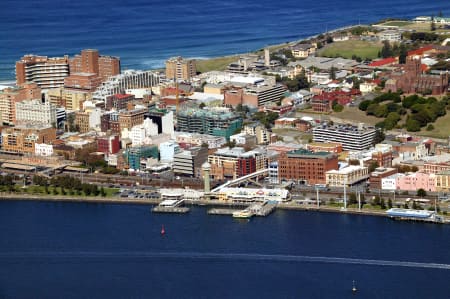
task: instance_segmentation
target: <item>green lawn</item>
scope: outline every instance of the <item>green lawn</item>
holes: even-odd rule
[[[319,50],[319,56],[332,57],[341,57],[351,59],[353,55],[355,55],[364,59],[374,59],[378,57],[378,52],[382,49],[382,44],[378,42],[374,42],[355,40],[350,40],[348,41],[334,42],[330,44]]]
[[[400,21],[390,21],[385,23],[379,24],[377,25],[390,26],[396,26],[401,27],[413,24],[413,22],[407,21],[402,21],[398,20]]]
[[[40,195],[44,195],[48,194],[45,191],[45,187],[41,186],[32,185],[25,188],[24,188],[20,185],[16,185],[15,188],[16,192],[25,192],[29,194]],[[119,189],[115,188],[110,188],[104,187],[104,188],[106,195],[105,197],[110,197],[114,196],[115,193],[119,191]],[[57,194],[53,193],[54,188],[53,187],[49,187],[48,189],[50,193],[48,195],[58,195],[58,196],[62,195],[61,192],[61,188],[59,187],[56,188],[57,192]],[[75,190],[72,195],[67,188],[66,190],[65,188],[66,194],[66,196],[75,196],[84,197],[86,196],[83,191],[79,196]],[[0,191],[3,192],[7,191],[7,190],[6,186],[1,186]],[[100,195],[96,196],[99,197],[103,197]],[[95,197],[92,195],[90,195],[90,197]]]
[[[238,61],[239,57],[240,56],[225,56],[227,57],[222,57],[207,59],[202,59],[196,60],[196,65],[197,71],[202,73],[215,70],[225,70],[228,65],[232,62]]]

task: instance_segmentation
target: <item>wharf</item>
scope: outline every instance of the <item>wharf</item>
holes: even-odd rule
[[[160,205],[156,206],[152,209],[152,212],[163,213],[186,213],[190,211],[191,210],[187,207],[173,207],[159,206]]]
[[[276,207],[276,204],[271,203],[267,203],[262,205],[261,205],[256,209],[254,211],[254,215],[258,216],[262,216],[264,217],[268,215],[274,211]]]
[[[207,214],[214,215],[232,215],[236,212],[240,210],[236,209],[220,208],[219,208],[212,208],[207,211]]]

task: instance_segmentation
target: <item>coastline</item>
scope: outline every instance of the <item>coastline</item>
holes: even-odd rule
[[[3,191],[0,195],[0,201],[25,201],[48,202],[77,203],[105,204],[146,205],[157,205],[163,200],[157,199],[122,199],[114,197],[101,197],[97,198],[93,197],[87,197],[55,196],[49,195],[44,196],[24,194],[8,194]],[[315,206],[303,206],[293,202],[282,203],[276,205],[276,209],[291,211],[323,212],[328,213],[334,213],[369,216],[383,217],[390,218],[385,211],[365,210],[360,210],[353,208],[348,208],[344,210],[339,207],[333,207],[323,206],[318,208]],[[186,200],[186,205],[199,206],[206,206],[210,207],[217,206],[233,208],[241,208],[248,204],[228,202],[218,200]],[[444,222],[438,224],[450,224],[450,220],[444,217]]]

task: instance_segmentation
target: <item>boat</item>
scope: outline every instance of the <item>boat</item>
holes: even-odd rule
[[[408,209],[396,208],[392,208],[386,211],[386,212],[388,216],[393,217],[401,217],[412,218],[423,219],[430,218],[434,215],[433,211],[420,210]]]
[[[357,290],[356,285],[354,279],[353,281],[352,292],[355,292],[353,293],[357,292]]]
[[[161,235],[165,235],[165,231],[164,226],[163,224],[161,230]]]
[[[232,213],[233,218],[239,218],[244,219],[251,218],[253,215],[253,213],[247,210],[243,210],[241,211],[237,211]]]

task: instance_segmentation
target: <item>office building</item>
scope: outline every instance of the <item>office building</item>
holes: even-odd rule
[[[338,169],[338,159],[337,154],[325,152],[316,152],[316,153],[306,150],[300,149],[280,154],[278,162],[278,171],[280,180],[292,180],[297,182],[300,184],[308,184],[312,185],[317,184],[326,184],[326,172],[334,169]]]
[[[56,117],[57,115],[55,106],[49,102],[42,103],[41,99],[37,100],[27,100],[16,103],[16,107],[15,111],[16,115],[16,123],[38,123],[47,124],[52,126],[56,126],[57,122]]]
[[[363,123],[357,126],[348,124],[343,124],[331,125],[323,124],[313,128],[313,142],[337,142],[341,143],[344,150],[362,150],[370,148],[373,144],[377,129],[373,127],[364,127]]]
[[[242,120],[241,116],[232,112],[225,108],[208,109],[186,108],[179,111],[177,115],[177,131],[206,134],[217,136],[222,136],[229,140],[229,138],[236,130],[241,128],[242,124]]]
[[[66,54],[64,57],[58,57],[50,58],[46,56],[26,55],[16,62],[16,84],[18,85],[29,82],[35,82],[41,89],[45,89],[61,87],[64,85],[64,78],[69,76],[69,58]]]

